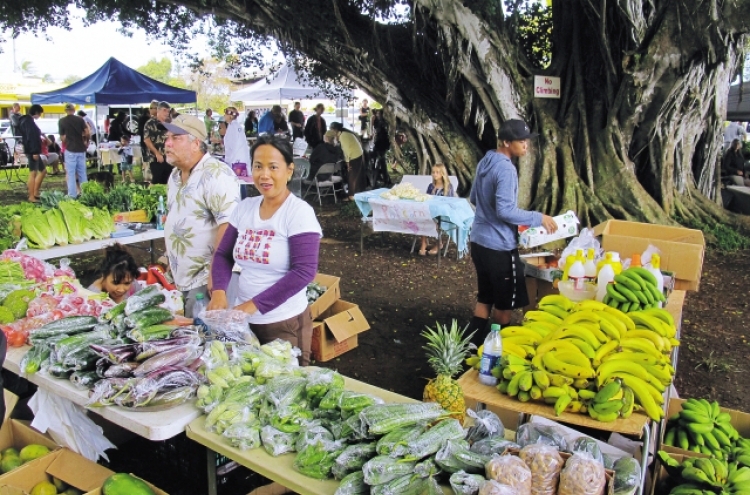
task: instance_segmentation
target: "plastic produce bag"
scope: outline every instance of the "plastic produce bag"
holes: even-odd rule
[[[29,406],[34,414],[34,419],[30,425],[42,433],[48,432],[57,444],[64,446],[94,462],[100,457],[109,460],[104,451],[115,447],[104,435],[101,427],[97,425],[88,417],[84,408],[75,404],[68,400],[39,388],[29,402]]]
[[[427,479],[421,478],[413,479],[413,475],[404,475],[386,483],[371,487],[371,495],[420,495],[427,489]]]
[[[636,491],[640,488],[641,482],[641,465],[632,457],[622,457],[614,463],[615,476],[614,477],[614,495],[634,495]]]
[[[486,481],[483,475],[469,474],[463,471],[458,471],[450,476],[449,483],[455,494],[460,495],[475,495],[479,492],[480,485]]]
[[[503,437],[505,429],[499,417],[494,413],[488,410],[482,410],[476,413],[471,409],[467,409],[467,415],[474,420],[474,425],[468,428],[466,439],[468,442],[472,443],[488,437]]]
[[[528,445],[537,444],[543,444],[555,446],[561,451],[567,451],[568,447],[564,432],[554,427],[532,423],[526,423],[518,428],[516,437],[516,441],[522,448]]]
[[[251,421],[236,423],[231,425],[225,429],[222,435],[227,438],[232,446],[244,451],[245,450],[253,449],[261,446],[260,432],[261,428],[259,420],[251,420]]]
[[[594,459],[588,453],[577,453],[568,459],[560,476],[560,483],[558,491],[558,495],[603,495],[606,482],[605,470],[602,463]]]
[[[364,482],[364,475],[361,470],[348,475],[342,479],[340,484],[334,495],[369,495],[370,491],[370,487]]]
[[[425,431],[425,425],[419,425],[403,427],[393,430],[378,440],[376,447],[378,455],[389,455],[392,457],[402,457],[406,455],[408,451],[410,443],[418,438]]]
[[[375,405],[384,404],[384,401],[378,397],[373,396],[366,394],[344,390],[339,399],[339,407],[342,412],[342,418],[346,419],[351,416],[357,415],[366,408]]]
[[[454,419],[448,419],[440,422],[426,431],[410,444],[408,458],[415,459],[421,459],[437,452],[447,440],[459,440],[463,439],[465,435],[465,431],[458,420]]]
[[[507,440],[502,437],[488,437],[472,444],[470,450],[484,455],[503,454],[508,448],[521,449],[521,447],[514,442]]]
[[[295,445],[296,452],[301,452],[309,444],[321,439],[327,441],[331,442],[335,440],[334,435],[317,420],[313,421],[308,421],[300,427],[299,432]]]
[[[369,485],[380,485],[391,481],[405,475],[412,475],[416,463],[397,459],[386,456],[376,456],[365,463],[362,468],[364,475],[364,481]]]
[[[282,432],[268,425],[261,428],[261,441],[266,451],[271,455],[275,457],[291,452],[294,452],[296,439],[296,435]]]
[[[503,484],[493,480],[485,480],[480,486],[478,490],[478,495],[517,495],[520,493],[510,486]]]
[[[298,471],[307,476],[316,479],[327,479],[329,476],[336,459],[344,449],[344,443],[325,440],[321,438],[305,446],[304,450],[299,451],[294,461],[293,465]]]
[[[302,377],[290,376],[286,377],[280,377],[266,383],[266,398],[275,408],[282,408],[291,404],[299,405],[303,402],[305,395],[306,379]]]
[[[574,443],[571,449],[572,454],[584,452],[587,453],[600,462],[604,463],[604,459],[599,446],[596,441],[591,438],[584,436],[580,436]]]
[[[301,351],[297,348],[292,346],[290,342],[280,339],[276,339],[260,346],[261,351],[270,357],[279,361],[297,366],[298,362],[297,358],[301,355]]]
[[[273,427],[285,433],[299,433],[304,423],[313,420],[313,412],[297,404],[292,404],[277,409],[272,413],[270,422]]]
[[[570,255],[575,255],[577,250],[579,249],[583,251],[584,256],[586,256],[588,248],[592,248],[595,250],[594,255],[595,262],[599,260],[603,257],[603,250],[599,242],[595,237],[593,229],[587,228],[583,228],[580,232],[579,236],[572,239],[566,248],[562,251],[559,262],[560,269],[564,269],[567,258]]]
[[[386,434],[395,429],[402,427],[431,422],[441,418],[448,417],[450,414],[446,411],[437,403],[410,403],[408,404],[387,404],[372,406],[365,409],[360,413],[360,417],[367,426],[371,434],[375,434],[379,435]],[[321,403],[321,407],[324,407],[325,399]]]
[[[535,445],[529,445],[525,447],[520,451],[519,456],[527,465],[531,471],[532,479],[532,487],[531,491],[532,495],[555,495],[557,491],[559,476],[564,464],[564,460],[560,455],[556,447],[540,444]]]
[[[335,463],[332,469],[332,474],[338,479],[343,479],[349,474],[356,471],[361,471],[362,466],[368,461],[376,455],[376,447],[375,443],[361,443],[347,446],[336,459]]]
[[[315,408],[327,393],[330,389],[344,390],[344,379],[342,375],[332,370],[322,368],[314,371],[308,375],[306,387],[306,397]]]
[[[508,486],[515,490],[517,495],[531,495],[532,483],[532,478],[531,471],[524,461],[518,457],[511,455],[506,455],[491,459],[486,465],[486,476],[487,478]],[[480,486],[480,494],[483,492]]]
[[[467,441],[462,440],[447,440],[435,456],[435,461],[440,468],[449,473],[455,473],[459,471],[463,471],[475,474],[484,473],[484,468],[490,457],[470,451]]]
[[[275,359],[271,358],[266,355],[261,360],[255,370],[255,377],[258,382],[262,384],[274,379],[282,375],[293,375],[298,368],[294,365],[282,362]]]
[[[199,319],[207,329],[207,335],[220,340],[232,342],[243,342],[251,345],[260,346],[260,343],[257,337],[250,329],[247,321],[248,317],[247,313],[236,310],[211,310],[203,313]]]

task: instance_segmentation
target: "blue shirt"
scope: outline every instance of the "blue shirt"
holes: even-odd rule
[[[275,130],[274,129],[273,115],[271,111],[267,111],[260,119],[258,125],[258,132],[259,134],[263,133],[274,134]]]
[[[542,226],[542,213],[518,209],[518,178],[516,170],[510,159],[501,153],[491,149],[478,164],[475,178],[470,195],[470,200],[476,207],[475,217],[471,233],[471,241],[487,248],[502,251],[510,251],[517,248],[517,225]]]

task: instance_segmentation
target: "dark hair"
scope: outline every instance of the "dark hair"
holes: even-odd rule
[[[172,107],[171,106],[168,102],[164,101],[158,102],[157,109],[170,109],[170,111]]]
[[[77,113],[77,115],[83,117],[87,115],[83,110],[79,110]]]
[[[129,250],[119,243],[115,243],[105,249],[105,259],[99,270],[100,277],[105,278],[111,274],[115,284],[120,284],[129,277],[134,281],[139,275],[139,271],[135,260]]]
[[[251,162],[254,158],[254,153],[259,146],[266,145],[272,146],[280,152],[288,166],[294,163],[292,146],[286,138],[269,134],[265,134],[258,137],[258,138],[250,150]]]
[[[44,111],[42,106],[38,104],[33,104],[29,109],[28,111],[28,115],[32,116],[37,115],[41,115]]]
[[[126,115],[127,114],[123,111],[119,111],[117,114],[116,119],[123,120],[125,119]]]

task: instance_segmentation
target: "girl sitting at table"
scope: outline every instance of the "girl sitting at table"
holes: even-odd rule
[[[441,163],[433,165],[431,174],[433,181],[427,186],[426,194],[431,195],[449,197],[454,197],[455,195],[453,188],[450,182],[446,166]],[[421,246],[419,252],[419,256],[424,256],[429,253],[431,255],[437,255],[443,246],[438,235],[438,244],[427,252],[427,237],[422,235],[421,242]]]
[[[107,293],[110,299],[118,304],[143,288],[140,283],[136,280],[139,275],[137,263],[129,251],[122,244],[116,243],[105,248],[105,259],[98,271],[99,277],[87,289],[95,293]]]

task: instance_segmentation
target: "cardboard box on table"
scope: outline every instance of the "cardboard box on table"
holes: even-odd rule
[[[24,495],[30,493],[34,486],[44,481],[51,481],[53,476],[80,490],[84,493],[101,487],[105,480],[114,473],[110,470],[87,459],[65,448],[63,448],[41,458],[30,462],[0,477],[0,495]]]
[[[606,251],[617,251],[622,259],[630,258],[634,253],[641,254],[652,244],[660,249],[661,265],[662,270],[674,272],[676,279],[674,289],[679,290],[698,290],[701,276],[705,247],[705,240],[702,232],[698,230],[667,226],[616,220],[609,220],[594,227],[594,234],[601,237],[602,248]]]
[[[721,412],[728,413],[731,417],[731,424],[737,430],[741,437],[746,438],[750,437],[750,414],[722,407]],[[662,443],[662,450],[671,454],[678,454],[687,457],[710,457],[707,455],[682,449],[678,447],[669,446]],[[687,400],[676,398],[671,398],[669,404],[666,417],[668,418],[678,413],[682,410],[682,404]]]
[[[524,264],[525,276],[530,277],[554,283],[554,281],[562,278],[563,271],[557,266],[558,258],[551,253],[546,252],[519,255]]]
[[[313,281],[328,289],[314,302],[309,306],[311,313],[311,317],[313,320],[318,319],[320,315],[332,306],[336,301],[340,299],[340,278],[334,276],[318,273]]]
[[[338,300],[329,308],[319,315],[319,321],[313,321],[313,332],[311,349],[313,358],[317,361],[323,362],[328,361],[358,346],[358,334],[369,330],[369,324],[357,305],[343,300]]]
[[[117,223],[146,223],[150,221],[145,210],[132,210],[134,211],[121,212],[113,214],[113,221]]]
[[[149,482],[140,478],[143,481],[154,491],[155,495],[168,495],[168,493],[160,489]],[[102,491],[101,486],[93,490],[85,493],[84,495],[102,495]],[[135,477],[135,475],[131,475]]]

